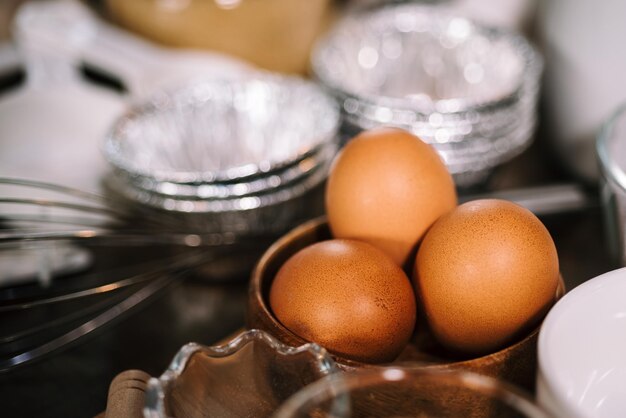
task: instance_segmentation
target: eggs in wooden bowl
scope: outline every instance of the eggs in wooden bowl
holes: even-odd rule
[[[530,212],[512,203],[503,201],[476,201],[457,206],[455,192],[441,161],[415,136],[396,130],[377,130],[358,137],[339,155],[331,171],[326,196],[328,219],[309,221],[285,235],[267,250],[253,272],[250,288],[247,323],[249,327],[268,331],[286,344],[296,345],[313,340],[325,346],[344,370],[381,365],[409,363],[421,367],[468,370],[504,379],[530,389],[534,384],[538,327],[545,314],[563,292],[554,243],[542,223]],[[390,169],[395,158],[410,159],[401,165],[405,169]]]
[[[444,349],[431,335],[423,318],[418,318],[416,329],[409,342],[392,362],[380,363],[369,363],[355,360],[333,353],[333,357],[340,368],[347,371],[365,367],[373,367],[386,364],[412,364],[422,367],[468,370],[488,375],[508,381],[530,390],[534,386],[536,367],[536,347],[539,327],[538,326],[501,349],[488,354],[470,358],[466,356],[458,357]],[[249,328],[263,329],[273,335],[285,344],[299,346],[307,341],[283,325],[275,316],[270,306],[269,297],[273,281],[281,267],[288,259],[299,251],[315,243],[333,238],[325,218],[320,218],[302,224],[275,242],[262,257],[253,271],[249,289],[247,313],[247,324]],[[564,293],[563,281],[559,279],[559,287],[554,301]]]

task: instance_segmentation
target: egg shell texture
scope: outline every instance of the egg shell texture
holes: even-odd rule
[[[393,360],[409,341],[415,325],[416,306],[415,297],[409,278],[392,260],[381,251],[366,243],[349,240],[330,240],[320,242],[305,248],[294,255],[281,267],[272,284],[270,292],[270,306],[277,319],[287,328],[305,340],[316,342],[334,353],[350,359],[364,362],[377,363]]]
[[[362,133],[347,143],[333,163],[326,188],[326,210],[330,227],[334,237],[356,239],[371,243],[389,254],[398,265],[403,265],[411,252],[427,230],[437,218],[453,209],[458,204],[453,180],[441,158],[433,148],[408,132],[389,128],[380,128]]]
[[[553,240],[544,225],[528,210],[510,202],[498,200],[482,200],[465,203],[435,223],[424,239],[417,255],[414,278],[414,283],[433,333],[444,346],[456,351],[475,354],[483,354],[495,351],[519,338],[540,322],[554,302],[559,278],[558,256]]]

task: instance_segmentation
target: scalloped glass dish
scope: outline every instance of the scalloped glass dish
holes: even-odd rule
[[[335,363],[324,348],[312,343],[296,347],[284,345],[262,330],[248,330],[223,345],[208,347],[193,343],[187,344],[180,349],[165,372],[159,378],[150,378],[143,415],[152,418],[188,418],[214,416],[225,417],[250,417],[261,418],[271,416],[286,399],[305,386],[336,371]]]

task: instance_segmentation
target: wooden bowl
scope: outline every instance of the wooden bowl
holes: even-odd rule
[[[539,326],[524,338],[497,352],[477,358],[459,361],[445,357],[444,351],[437,346],[429,335],[421,334],[416,335],[392,365],[410,365],[446,370],[465,370],[486,375],[512,383],[534,393],[537,359],[536,352]],[[274,316],[269,306],[269,293],[272,282],[277,272],[286,260],[303,248],[314,243],[332,238],[325,218],[320,218],[305,223],[289,232],[272,245],[264,254],[253,271],[248,295],[247,326],[251,329],[261,329],[268,332],[286,345],[299,346],[307,342],[283,326]],[[351,371],[361,368],[381,366],[358,362],[334,355],[333,356],[339,368],[345,371]],[[558,296],[564,294],[564,285],[561,279]]]

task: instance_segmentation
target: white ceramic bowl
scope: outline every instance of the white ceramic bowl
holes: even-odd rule
[[[588,417],[619,418],[626,417],[626,268],[621,268],[594,278],[572,290],[556,304],[545,319],[540,332],[538,348],[539,369],[537,386],[539,403],[559,417],[584,418]]]

